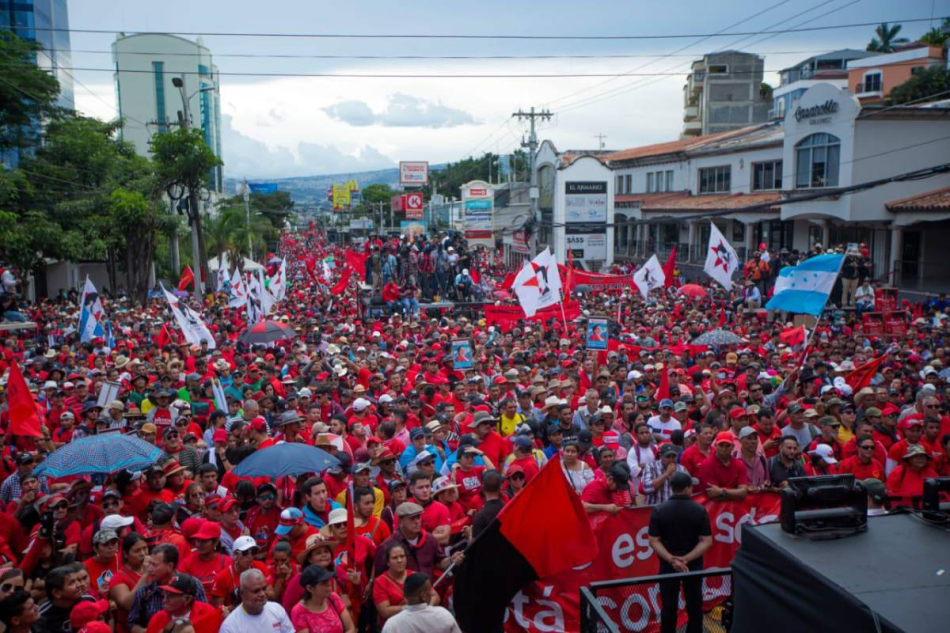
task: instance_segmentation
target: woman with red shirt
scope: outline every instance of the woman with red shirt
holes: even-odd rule
[[[145,573],[145,560],[148,556],[149,550],[145,537],[133,531],[122,540],[122,561],[116,574],[112,576],[109,586],[109,596],[116,606],[115,620],[116,626],[115,633],[129,633],[128,614],[132,604],[135,591],[148,582],[148,577]]]
[[[917,444],[909,446],[902,459],[902,463],[891,471],[886,483],[889,497],[895,498],[894,505],[913,506],[912,497],[920,497],[923,493],[923,485],[926,478],[934,478],[938,475],[930,466],[931,456],[923,447]]]

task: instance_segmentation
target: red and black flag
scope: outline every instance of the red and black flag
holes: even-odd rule
[[[494,522],[479,535],[465,553],[465,559],[456,576],[454,598],[456,617],[461,629],[467,633],[498,630],[502,623],[506,609],[518,591],[530,583],[588,562],[597,555],[598,548],[588,517],[578,496],[569,485],[558,460],[551,460],[530,483],[503,508]]]

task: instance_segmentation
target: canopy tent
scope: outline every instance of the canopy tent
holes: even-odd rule
[[[211,272],[215,272],[223,266],[224,270],[231,271],[232,269],[228,255],[225,253],[209,259],[208,263],[208,267]],[[248,258],[244,257],[243,259],[244,270],[247,271],[255,272],[264,268],[261,264],[259,264]]]

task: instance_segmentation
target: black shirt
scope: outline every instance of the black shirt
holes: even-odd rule
[[[775,455],[769,461],[769,480],[773,486],[779,486],[790,478],[806,476],[802,462],[798,459],[794,460],[791,466],[786,466],[781,460],[781,455]]]
[[[682,556],[687,554],[695,548],[702,536],[711,536],[711,526],[706,509],[700,504],[685,496],[673,496],[667,501],[654,508],[649,522],[649,535],[658,538],[673,556]]]
[[[493,522],[505,504],[501,499],[493,499],[485,502],[482,508],[474,515],[473,520],[472,537],[476,537]]]

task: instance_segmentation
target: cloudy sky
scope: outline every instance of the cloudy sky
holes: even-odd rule
[[[117,32],[200,32],[221,73],[225,171],[229,176],[274,177],[330,173],[394,166],[399,160],[451,161],[486,151],[505,153],[516,149],[527,126],[510,117],[518,108],[547,107],[557,116],[542,125],[539,137],[551,139],[559,149],[596,148],[603,133],[607,148],[621,148],[676,139],[681,128],[684,73],[692,59],[716,50],[739,49],[765,56],[766,80],[778,84],[776,71],[814,54],[846,47],[864,49],[873,33],[871,26],[773,35],[744,35],[740,33],[883,21],[895,22],[950,14],[950,0],[725,0],[713,3],[699,0],[546,2],[416,0],[412,2],[355,0],[351,2],[216,0],[73,0],[69,7],[71,28],[103,31],[107,33],[71,33],[77,107],[85,113],[108,119],[116,115],[110,48]],[[550,40],[419,38],[412,35],[534,35]],[[402,38],[336,38],[287,37],[291,34],[356,34],[411,35]],[[907,23],[902,34],[913,38],[938,22]],[[616,75],[622,77],[496,77],[497,75]],[[496,75],[478,78],[414,77],[405,75],[462,75]],[[327,75],[374,75],[378,77],[316,77]],[[249,37],[250,33],[282,35],[277,37]],[[633,35],[651,39],[608,39]],[[656,38],[671,33],[690,37]],[[476,56],[496,59],[456,59]]]

